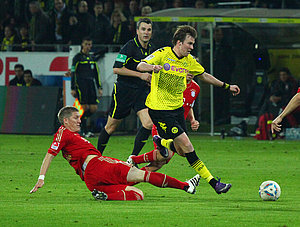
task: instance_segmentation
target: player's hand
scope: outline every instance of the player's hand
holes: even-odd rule
[[[44,180],[40,179],[39,179],[35,186],[33,188],[30,192],[31,193],[36,192],[38,189],[39,188],[43,187],[44,183]]]
[[[70,69],[63,75],[66,77],[70,77],[71,75],[71,70]]]
[[[191,123],[191,128],[193,131],[197,131],[199,127],[200,123],[196,120],[193,120],[189,123]]]
[[[271,128],[272,133],[276,132],[274,131],[280,132],[281,130],[281,126],[283,125],[279,124],[282,122],[282,119],[279,115],[277,118],[272,121]]]
[[[103,90],[100,88],[98,88],[98,92],[100,97],[102,97],[103,93]]]
[[[154,65],[153,67],[153,71],[156,73],[158,73],[163,67],[160,65]]]
[[[77,94],[76,90],[71,90],[71,92],[70,92],[73,97],[76,98],[77,98]]]
[[[236,85],[230,85],[230,91],[234,97],[235,96],[238,95],[240,92],[240,88]]]
[[[149,83],[151,83],[152,74],[151,76],[151,74],[146,72],[147,73],[141,73],[141,77],[140,78],[145,81]]]

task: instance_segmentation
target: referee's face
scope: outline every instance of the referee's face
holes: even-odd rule
[[[149,42],[150,38],[151,40],[152,32],[152,26],[153,25],[149,24],[142,22],[137,30],[137,34],[140,42],[144,42],[145,43]]]
[[[89,53],[92,47],[92,41],[84,40],[82,43],[82,52],[85,53]]]

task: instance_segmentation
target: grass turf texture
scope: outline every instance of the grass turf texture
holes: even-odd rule
[[[191,136],[191,140],[199,156],[205,163],[214,176],[222,176],[222,181],[232,183],[233,187],[227,194],[217,195],[205,180],[201,180],[196,194],[192,195],[180,190],[166,188],[162,189],[143,183],[137,185],[144,193],[145,197],[144,201],[95,201],[85,185],[75,173],[72,167],[59,154],[52,162],[45,179],[45,186],[33,194],[28,194],[37,180],[41,163],[47,150],[52,142],[52,136],[0,135],[0,165],[1,169],[0,182],[0,226],[134,226],[299,226],[300,220],[300,197],[298,193],[300,186],[300,167],[299,163],[300,151],[300,141],[257,141],[251,138],[236,140],[232,138],[220,139],[216,137]],[[105,156],[110,156],[126,160],[133,146],[134,136],[112,136],[105,151]],[[195,175],[194,169],[190,168],[185,158],[175,155],[169,164],[163,167],[160,171],[183,181]],[[282,194],[278,201],[274,202],[261,200],[258,195],[259,185],[266,180],[274,180],[281,186]],[[146,152],[153,148],[150,139],[142,151]],[[91,141],[95,146],[98,140],[94,137]]]

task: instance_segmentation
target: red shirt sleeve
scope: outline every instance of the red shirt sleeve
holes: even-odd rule
[[[299,86],[297,93],[300,93],[300,88]]]
[[[60,127],[54,136],[54,138],[52,143],[49,149],[48,148],[48,153],[52,154],[52,155],[56,156],[59,152],[64,146],[66,140],[63,138],[67,135],[63,133],[66,128],[62,127]]]

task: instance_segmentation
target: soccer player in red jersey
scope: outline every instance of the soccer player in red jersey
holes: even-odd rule
[[[199,122],[195,119],[194,115],[193,108],[195,101],[199,94],[200,90],[199,86],[193,79],[193,75],[188,73],[187,76],[187,87],[183,93],[183,102],[184,114],[184,118],[189,120],[193,131],[197,131],[199,127]],[[150,162],[150,164],[142,168],[142,170],[152,171],[156,171],[162,167],[163,165],[168,163],[173,156],[174,152],[169,150],[168,157],[163,157],[158,150],[157,146],[155,142],[153,142],[155,149],[147,153],[137,156],[132,156],[132,155],[128,158],[127,162],[134,164],[146,163]],[[155,125],[153,125],[152,132],[152,137],[158,134],[157,129]]]
[[[75,170],[85,183],[87,187],[92,193],[95,199],[102,200],[143,200],[143,191],[131,185],[141,182],[147,182],[155,186],[163,188],[167,187],[180,189],[192,194],[194,194],[200,179],[198,174],[186,182],[182,182],[176,179],[163,174],[140,170],[132,165],[117,159],[103,156],[90,142],[79,135],[81,121],[79,112],[75,107],[67,106],[61,109],[58,114],[58,118],[61,126],[56,133],[53,141],[44,158],[40,171],[40,175],[36,184],[30,192],[31,193],[35,192],[44,185],[44,178],[52,160],[61,150],[63,156]]]

